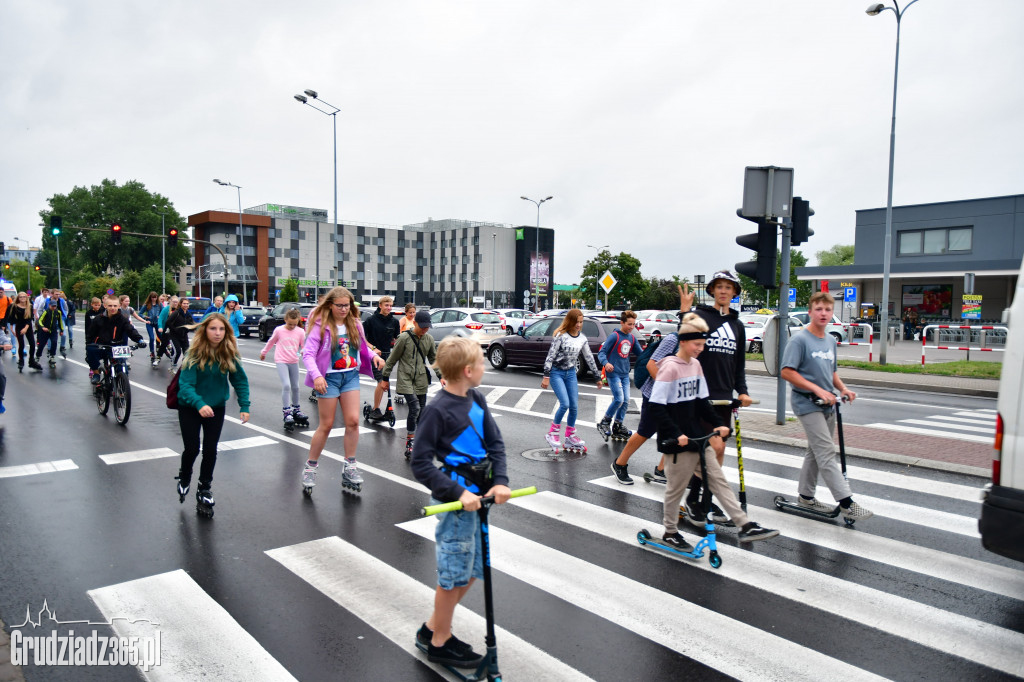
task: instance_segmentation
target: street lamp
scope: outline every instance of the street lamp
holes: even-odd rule
[[[525,196],[521,196],[521,199],[535,203],[537,207],[537,219],[535,237],[535,269],[533,278],[535,281],[535,291],[534,312],[539,312],[539,300],[540,286],[539,282],[540,266],[539,239],[540,217],[540,205],[547,201],[553,199],[553,195],[539,201],[531,199]]]
[[[166,274],[165,255],[166,237],[165,220],[166,212],[161,212],[156,205],[151,205],[161,217],[161,228],[162,264],[162,270],[161,293],[165,293],[166,285]]]
[[[334,174],[334,223],[333,232],[336,238],[338,226],[337,201],[337,135],[336,114],[341,110],[319,98],[317,92],[310,89],[304,90],[305,95],[294,95],[294,99],[303,104],[332,118],[333,124],[334,159],[333,158]],[[319,300],[320,263],[319,246],[319,227],[316,231],[316,262],[315,271],[316,281],[315,285],[316,299]],[[331,110],[325,110],[309,103],[308,98],[312,99]]]
[[[599,282],[600,274],[595,274],[595,311],[598,306],[599,286],[600,286]],[[600,256],[600,250],[602,249],[609,248],[609,245],[596,246],[587,244],[587,248],[594,248],[596,251],[596,255],[595,259]]]
[[[32,268],[28,258],[29,244],[28,240],[17,238],[13,238],[13,241],[17,241],[24,242],[26,246],[27,282],[27,289],[30,293],[32,291],[31,282],[31,272]]]
[[[244,247],[244,230],[242,222],[242,212],[240,196],[240,191],[241,187],[232,183],[218,179],[213,179],[214,182],[222,186],[226,186],[235,187],[237,191],[238,201],[239,227],[239,234],[240,252],[242,271],[243,297],[243,305],[247,305],[248,300],[246,284],[245,260]],[[225,295],[229,292],[225,291]]]
[[[491,303],[492,307],[497,307],[496,294],[496,270],[497,266],[496,259],[496,231],[492,235],[492,296]]]
[[[865,12],[870,16],[875,16],[887,10],[893,11],[897,22],[894,77],[893,82],[893,99],[889,154],[888,189],[883,260],[883,278],[882,299],[880,308],[881,320],[880,332],[881,338],[879,361],[882,366],[886,364],[888,333],[888,308],[892,231],[892,208],[895,132],[900,30],[903,13],[918,0],[912,0],[900,11],[898,3],[894,0],[895,9],[876,2],[869,6]]]

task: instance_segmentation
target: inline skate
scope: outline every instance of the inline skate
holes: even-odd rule
[[[286,432],[290,433],[294,431],[295,426],[295,422],[293,412],[290,408],[283,408],[283,426]]]
[[[190,485],[190,477],[186,477],[179,471],[179,475],[174,478],[178,481],[176,488],[179,498],[179,502],[183,503],[189,491]]]
[[[606,443],[609,439],[613,434],[611,428],[611,419],[606,415],[595,427]]]
[[[196,510],[199,515],[209,518],[214,516],[214,508],[215,503],[210,486],[200,483],[197,489],[196,494],[197,505]]]
[[[302,478],[303,493],[307,496],[311,496],[313,492],[313,489],[316,484],[316,477],[318,466],[316,463],[307,460],[306,464],[303,471]]]
[[[414,438],[412,437],[407,437],[405,448],[404,455],[407,460],[410,460],[412,455]]]
[[[295,426],[303,428],[309,428],[309,417],[302,412],[299,405],[291,405],[291,416],[294,422]]]
[[[554,454],[558,454],[561,447],[559,429],[556,427],[552,427],[546,435],[545,433],[545,440],[552,449]]]
[[[586,454],[587,450],[585,442],[577,436],[575,428],[567,426],[564,444],[564,451],[580,453]]]
[[[344,465],[344,469],[342,477],[342,490],[349,489],[355,492],[361,492],[361,488],[363,483],[363,478],[356,465],[356,461],[346,459]]]
[[[613,422],[610,436],[612,440],[622,442],[627,440],[632,436],[632,431],[628,430],[620,420]]]

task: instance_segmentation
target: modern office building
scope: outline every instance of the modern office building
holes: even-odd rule
[[[975,319],[998,320],[1011,302],[1024,252],[1024,195],[1006,196],[893,207],[889,299],[890,315],[900,316],[909,308],[915,309],[921,318],[961,320],[965,293],[972,294]],[[856,211],[854,264],[849,266],[796,268],[798,279],[815,281],[815,289],[826,288],[841,301],[846,290],[851,289],[855,299],[840,306],[846,320],[852,317],[876,318],[881,302],[886,211],[885,207]],[[974,274],[974,292],[964,292],[966,273]],[[980,315],[975,308],[980,302]]]
[[[238,212],[206,211],[188,217],[196,243],[193,268],[195,290],[224,289],[223,251],[227,260],[229,291],[241,295],[244,284],[251,300],[273,304],[288,278],[297,280],[301,300],[315,300],[316,292],[338,285],[347,286],[360,302],[370,302],[387,293],[400,304],[408,302],[434,307],[464,305],[523,308],[527,293],[539,279],[542,309],[550,299],[553,270],[554,231],[549,229],[456,219],[433,220],[401,226],[348,222],[335,226],[327,220],[327,210],[267,203],[242,211],[240,240]],[[539,258],[534,254],[539,240]],[[531,271],[539,265],[539,274]]]

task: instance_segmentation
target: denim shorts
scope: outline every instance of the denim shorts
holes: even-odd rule
[[[468,585],[471,578],[483,579],[483,560],[480,533],[479,517],[477,511],[457,511],[440,514],[435,532],[438,585],[443,589],[448,590]],[[440,504],[438,500],[432,499],[430,504]]]
[[[359,390],[359,373],[358,369],[354,369],[341,372],[335,372],[327,373],[324,377],[327,383],[327,387],[325,393],[317,393],[317,397],[326,399],[337,398],[344,392]]]

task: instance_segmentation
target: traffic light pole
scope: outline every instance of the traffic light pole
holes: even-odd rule
[[[59,238],[59,234],[55,236],[56,245],[58,277],[58,288],[63,290],[62,283],[60,263]]]
[[[785,398],[787,382],[781,377],[782,367],[782,360],[789,334],[788,322],[789,318],[788,306],[789,300],[790,274],[791,221],[787,219],[782,219],[781,267],[779,293],[778,318],[777,369],[778,367],[776,406],[776,424],[781,425],[785,424],[786,402]]]

